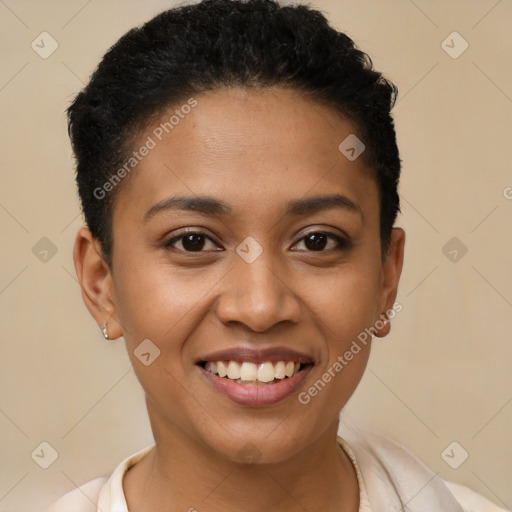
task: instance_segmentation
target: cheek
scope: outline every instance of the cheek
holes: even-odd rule
[[[211,289],[215,282],[215,276],[211,275],[208,279],[204,279],[197,273],[190,272],[186,273],[177,271],[163,265],[159,265],[150,260],[146,264],[142,262],[135,267],[128,268],[119,272],[115,281],[116,297],[116,303],[121,325],[128,333],[125,339],[129,339],[133,336],[154,337],[156,341],[168,338],[176,330],[189,321],[188,317],[193,316],[196,311],[201,309],[201,305],[207,290]]]
[[[115,285],[117,310],[124,334],[127,351],[139,380],[150,396],[158,396],[162,389],[173,395],[179,394],[183,382],[189,377],[195,366],[191,352],[193,345],[190,341],[194,336],[194,331],[204,324],[211,307],[211,297],[215,290],[215,286],[222,278],[222,270],[210,269],[208,273],[197,271],[193,272],[180,270],[150,260],[133,265],[127,265],[116,273]],[[153,354],[157,354],[157,358],[146,367],[147,359],[153,360]],[[150,356],[139,357],[148,353],[149,348]]]
[[[317,290],[315,298],[310,298],[315,305],[315,315],[318,319],[326,341],[327,349],[324,360],[319,367],[326,381],[332,382],[332,386],[340,398],[345,395],[347,399],[357,385],[365,369],[369,355],[371,342],[371,329],[377,317],[380,267],[355,264],[351,268],[347,267],[340,272],[338,278],[330,280],[329,285]]]
[[[137,377],[146,394],[146,398],[152,403],[154,408],[172,411],[172,417],[179,423],[194,411],[188,411],[191,402],[189,394],[185,390],[184,386],[194,367],[191,357],[186,357],[186,341],[204,318],[205,291],[214,284],[208,285],[196,277],[188,276],[148,261],[147,264],[140,264],[117,271],[115,284],[118,314],[123,330],[128,354]]]
[[[327,418],[334,419],[350,398],[358,385],[364,373],[370,353],[371,341],[371,331],[367,330],[373,324],[376,305],[376,290],[375,279],[362,279],[355,274],[339,278],[339,282],[331,282],[329,289],[315,297],[315,315],[325,340],[324,359],[316,366],[314,378],[311,379],[309,387],[304,388],[298,397],[304,413],[311,417],[317,417],[321,422]]]
[[[358,263],[353,263],[343,268],[338,272],[333,274],[315,288],[315,292],[309,294],[310,304],[315,304],[315,313],[321,320],[325,328],[326,336],[331,342],[333,349],[339,343],[341,351],[349,339],[355,339],[360,332],[372,325],[376,318],[379,300],[380,280],[380,267]]]

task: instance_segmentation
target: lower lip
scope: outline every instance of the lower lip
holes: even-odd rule
[[[219,376],[210,372],[199,366],[198,367],[207,380],[212,384],[215,389],[235,402],[242,405],[253,406],[265,406],[275,404],[287,398],[295,392],[302,381],[311,370],[312,366],[307,366],[292,377],[282,379],[273,384],[251,385],[240,384],[235,381]]]

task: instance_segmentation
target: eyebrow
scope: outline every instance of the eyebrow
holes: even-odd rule
[[[227,215],[232,212],[232,208],[227,204],[219,200],[209,196],[174,196],[163,200],[157,203],[146,212],[143,220],[146,222],[160,212],[171,210],[176,210],[191,211],[206,215]],[[357,213],[362,217],[362,212],[359,206],[353,201],[344,195],[337,194],[314,196],[293,200],[287,204],[285,212],[286,216],[297,216],[317,213],[323,211],[338,208]]]

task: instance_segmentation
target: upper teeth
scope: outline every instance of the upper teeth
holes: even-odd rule
[[[292,361],[287,362],[281,361],[274,364],[270,361],[259,364],[248,362],[239,363],[235,361],[219,361],[215,362],[206,362],[205,369],[212,373],[217,374],[221,377],[226,377],[232,380],[249,381],[259,381],[264,383],[273,381],[275,379],[282,379],[286,377],[291,377],[298,372],[300,368],[300,364]]]

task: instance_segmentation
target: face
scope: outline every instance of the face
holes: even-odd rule
[[[337,416],[359,383],[368,360],[370,341],[360,334],[380,320],[380,315],[393,307],[401,266],[404,232],[395,229],[388,257],[382,264],[379,225],[379,195],[375,180],[361,157],[351,162],[337,148],[346,137],[358,130],[330,109],[305,99],[295,91],[274,88],[261,91],[226,89],[196,96],[197,104],[166,133],[157,127],[171,116],[175,108],[141,134],[137,149],[151,138],[156,145],[139,162],[116,199],[113,214],[113,271],[111,275],[97,255],[98,246],[83,229],[74,251],[87,305],[100,324],[107,320],[111,337],[124,336],[133,367],[146,393],[149,414],[156,440],[170,434],[197,443],[228,459],[238,460],[249,445],[263,462],[282,461],[315,442],[337,422]],[[378,336],[390,329],[379,322]]]

